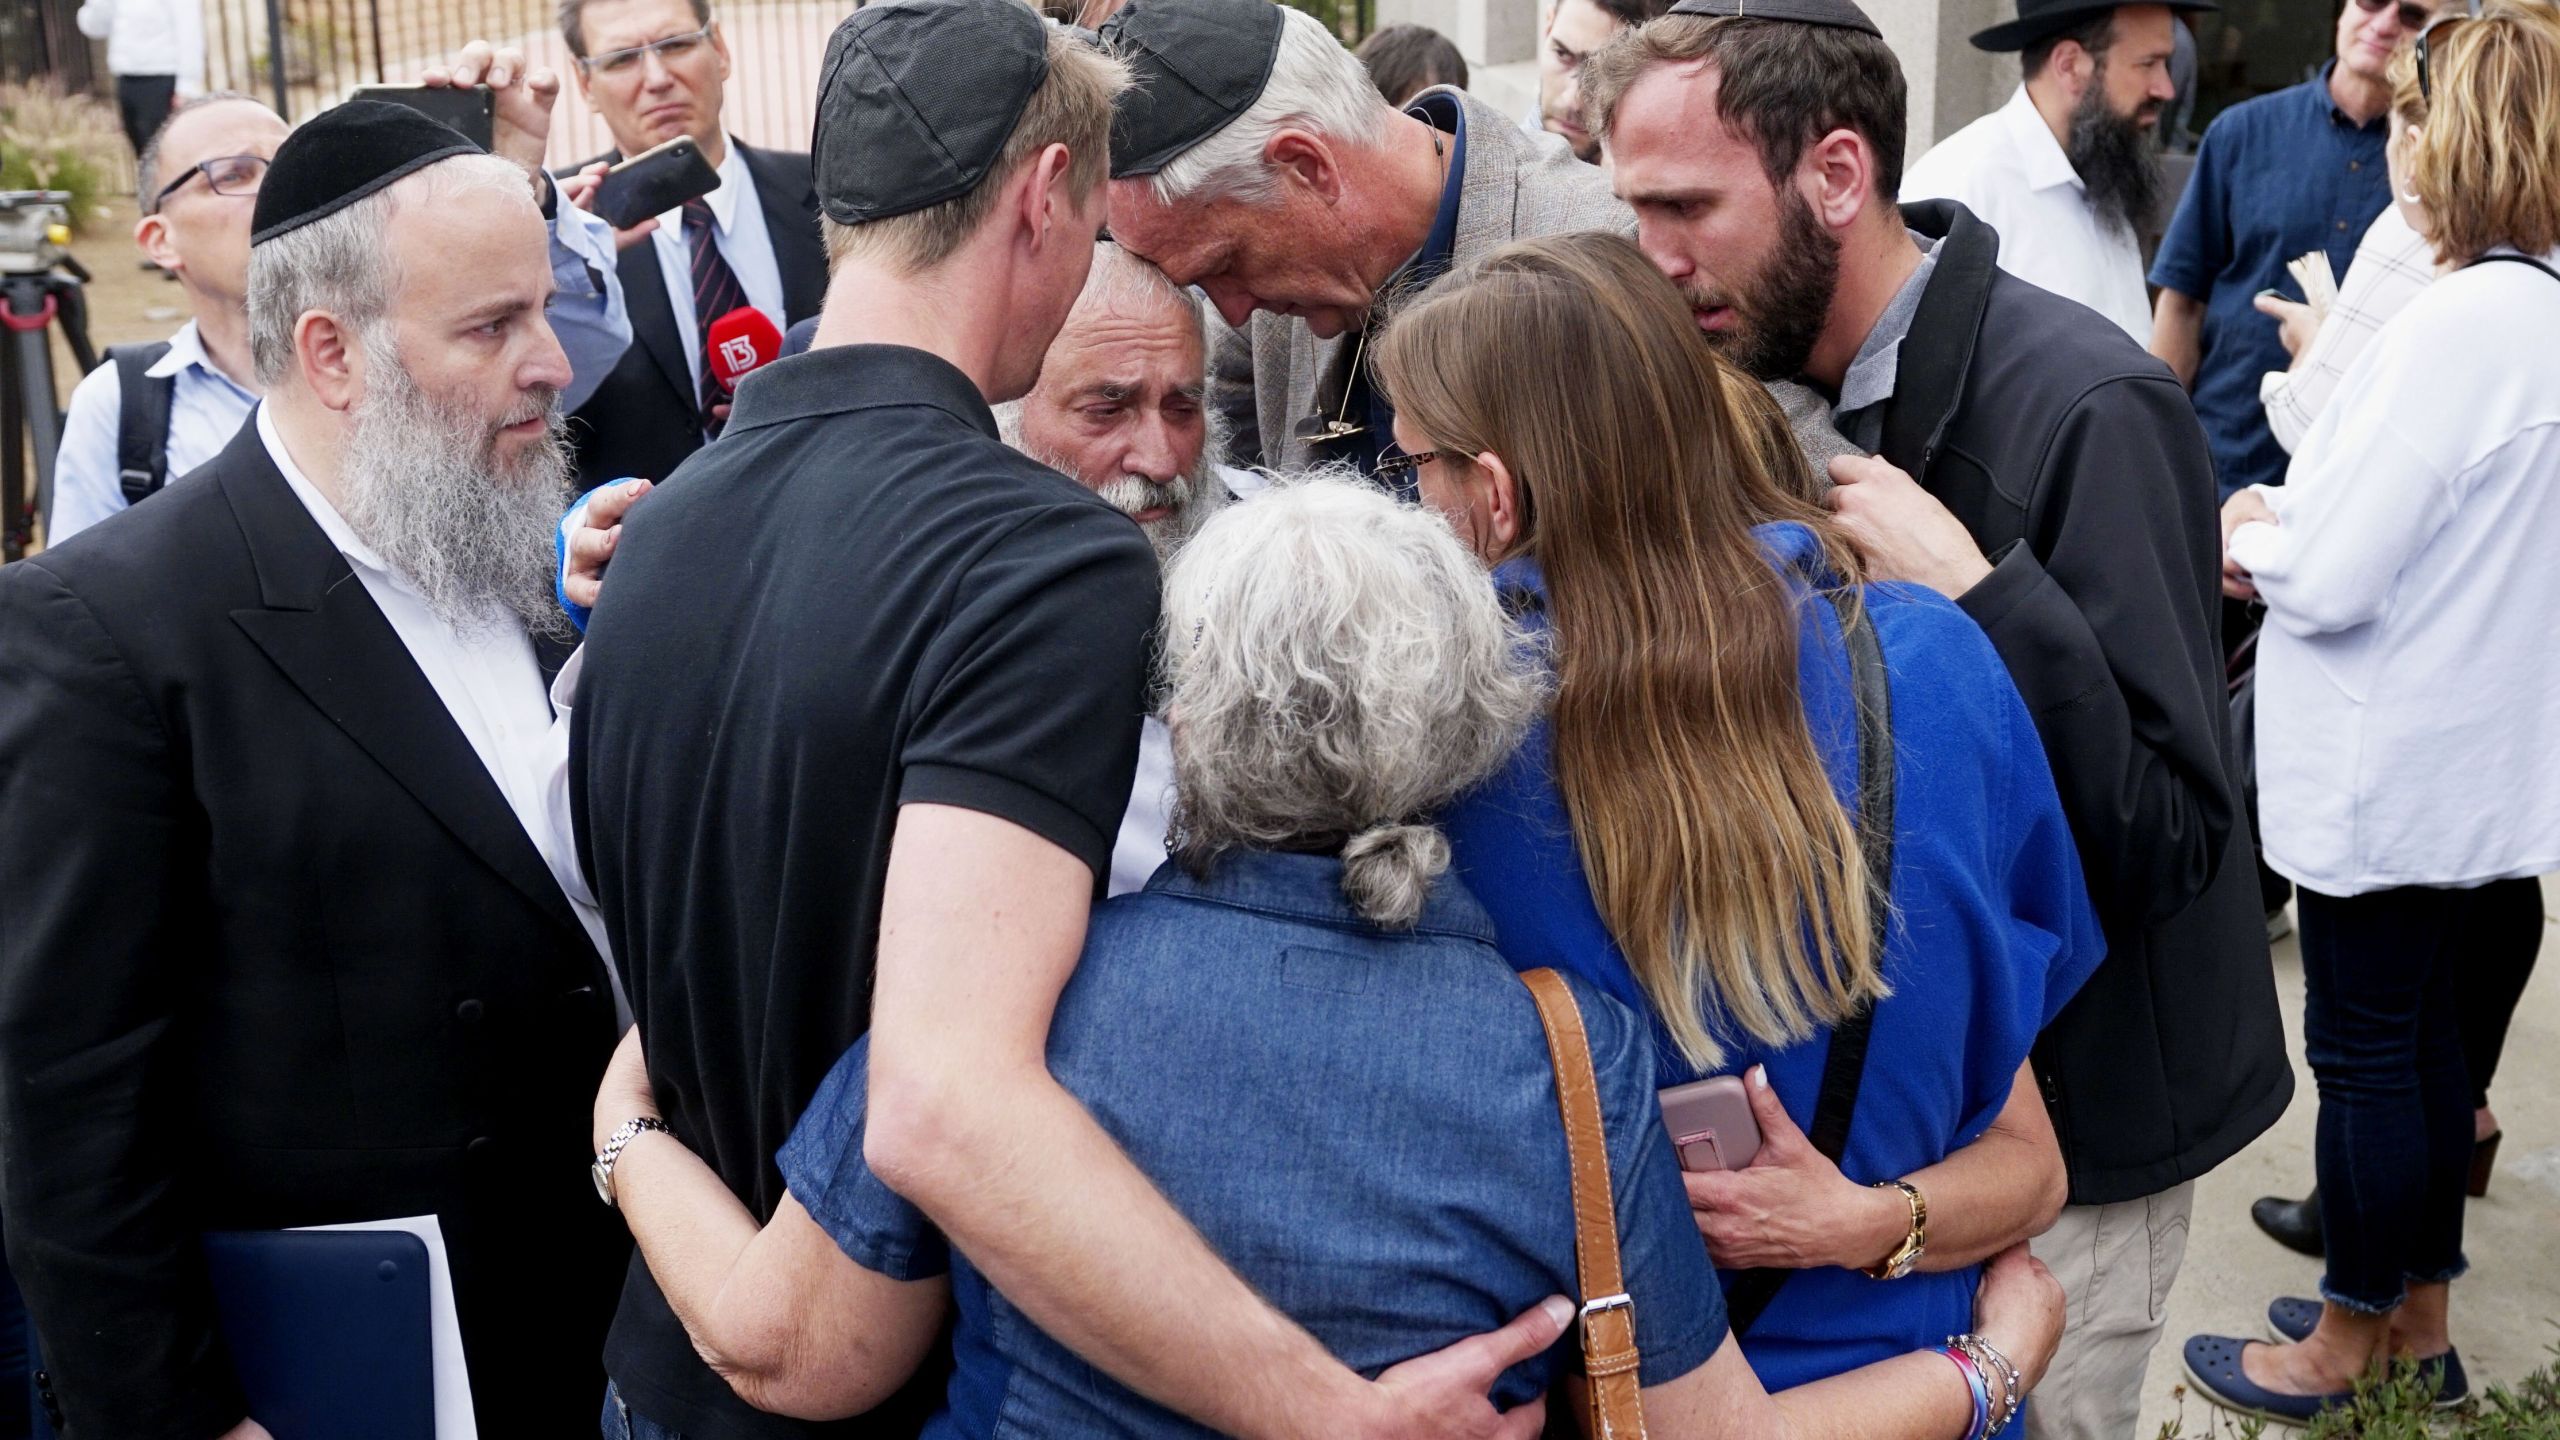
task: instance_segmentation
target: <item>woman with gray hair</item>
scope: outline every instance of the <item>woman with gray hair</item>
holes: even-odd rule
[[[1180,554],[1168,572],[1164,637],[1177,775],[1177,858],[1144,891],[1102,904],[1048,1034],[1050,1069],[1247,1282],[1352,1367],[1396,1389],[1399,1362],[1493,1331],[1458,1353],[1506,1414],[1478,1433],[1529,1437],[1558,1358],[1548,1341],[1580,1279],[1567,1153],[1546,1033],[1428,815],[1508,755],[1541,702],[1540,668],[1469,553],[1434,516],[1348,481],[1312,477],[1222,510]],[[1038,1320],[871,1175],[862,1160],[867,1041],[837,1064],[778,1158],[789,1197],[765,1228],[671,1136],[645,1131],[618,1158],[616,1194],[650,1265],[701,1353],[753,1404],[814,1419],[860,1412],[896,1387],[952,1309],[956,1370],[931,1436],[1199,1434],[1195,1426],[1107,1379],[1074,1352],[1103,1331],[1074,1295],[1031,1296]],[[1571,981],[1589,1042],[1647,1421],[1666,1435],[1956,1437],[1979,1411],[1944,1356],[1908,1355],[1771,1400],[1738,1354],[1658,1116],[1647,1022],[1595,990]],[[2048,1287],[2021,1258],[1985,1283],[1983,1324],[2011,1354],[2042,1355],[2059,1321]],[[652,1110],[638,1036],[615,1059],[597,1109],[599,1130]]]

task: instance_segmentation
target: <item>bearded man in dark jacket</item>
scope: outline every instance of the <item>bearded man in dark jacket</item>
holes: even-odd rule
[[[1648,255],[1685,292],[1718,350],[1766,379],[1800,378],[1832,399],[1841,434],[1871,455],[1833,462],[1833,506],[1877,577],[1927,584],[1954,599],[1989,635],[2036,719],[2108,938],[2109,958],[2036,1046],[2033,1068],[2065,1154],[2072,1203],[2036,1248],[2070,1292],[2072,1325],[2031,1410],[2031,1437],[2124,1437],[2136,1428],[2142,1375],[2183,1250],[2193,1182],[2272,1125],[2293,1092],[2233,762],[2220,658],[2217,493],[2201,427],[2172,374],[2097,313],[1999,271],[1993,230],[1952,202],[1897,207],[1906,89],[1893,55],[1851,0],[1797,0],[1738,19],[1736,0],[1684,0],[1590,61],[1583,87]]]

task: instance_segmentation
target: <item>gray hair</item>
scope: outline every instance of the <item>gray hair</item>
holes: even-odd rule
[[[386,312],[397,281],[388,237],[400,208],[409,204],[429,205],[482,191],[508,191],[533,202],[526,170],[512,161],[481,153],[438,161],[334,213],[251,247],[248,270],[247,297],[253,365],[261,385],[273,387],[295,368],[295,327],[304,313],[326,310],[363,337],[370,337]]]
[[[266,104],[253,96],[236,90],[217,90],[180,100],[151,134],[137,156],[137,190],[145,214],[157,213],[159,188],[162,183],[162,153],[167,135],[184,115],[219,104],[246,103],[267,110]]]
[[[1268,848],[1344,834],[1342,889],[1361,915],[1386,928],[1410,927],[1450,852],[1429,814],[1488,773],[1513,749],[1544,696],[1543,670],[1523,636],[1503,612],[1483,568],[1433,512],[1399,504],[1344,472],[1288,480],[1211,518],[1173,560],[1166,579],[1163,646],[1175,743],[1177,857],[1197,871],[1229,848]]]
[[[1362,146],[1377,144],[1393,111],[1372,81],[1365,65],[1320,21],[1300,10],[1284,7],[1281,41],[1267,84],[1251,107],[1221,130],[1167,162],[1152,178],[1153,193],[1160,203],[1233,199],[1248,205],[1266,203],[1277,191],[1277,184],[1262,156],[1270,138],[1285,129],[1303,129]]]
[[[1189,337],[1207,354],[1202,302],[1191,292],[1174,284],[1157,267],[1107,240],[1094,245],[1092,264],[1084,286],[1060,331],[1061,337],[1074,328],[1079,319],[1094,314],[1133,315],[1157,308],[1180,314]],[[1024,398],[992,406],[1003,442],[1020,449]]]

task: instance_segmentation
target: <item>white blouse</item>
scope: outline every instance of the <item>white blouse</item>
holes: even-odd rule
[[[2560,870],[2560,670],[2552,639],[2560,592],[2560,280],[2525,263],[2483,263],[2438,279],[2383,328],[2305,437],[2282,487],[2260,489],[2280,523],[2243,525],[2231,538],[2232,559],[2250,571],[2269,612],[2259,645],[2256,715],[2262,834],[2269,864],[2309,890],[2340,897],[2408,884],[2460,887]]]

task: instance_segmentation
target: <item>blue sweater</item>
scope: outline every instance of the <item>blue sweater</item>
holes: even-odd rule
[[[1942,597],[1912,585],[1866,586],[1863,603],[1888,668],[1897,774],[1891,928],[1883,969],[1893,992],[1879,1008],[1843,1170],[1861,1184],[1906,1176],[1978,1138],[1998,1113],[2035,1038],[2102,960],[2105,947],[2037,733],[1996,652],[1971,619]],[[1553,771],[1551,736],[1541,722],[1503,769],[1444,816],[1458,871],[1494,921],[1502,953],[1516,968],[1564,968],[1649,1015],[1653,1008],[1597,912]],[[1838,1268],[1794,1274],[1744,1341],[1745,1353],[1773,1392],[1942,1341],[1970,1327],[1976,1269],[1881,1282]],[[1834,612],[1807,583],[1820,551],[1803,526],[1771,525],[1758,532],[1766,553],[1800,598],[1798,678],[1807,718],[1836,791],[1854,811],[1858,742],[1847,655]],[[1796,1123],[1809,1126],[1829,1036],[1774,1048],[1741,1033],[1710,995],[1706,1013],[1727,1050],[1730,1073],[1762,1063]],[[1658,1083],[1666,1087],[1698,1078],[1657,1024]],[[1545,593],[1534,563],[1515,560],[1495,577],[1514,600]],[[1541,606],[1518,605],[1542,629]]]

